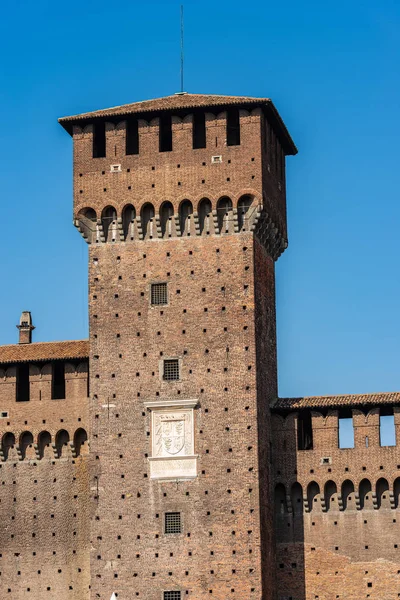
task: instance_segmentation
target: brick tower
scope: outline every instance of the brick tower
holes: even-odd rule
[[[91,599],[109,600],[113,593],[118,600],[248,599],[274,599],[273,511],[270,500],[270,402],[277,394],[274,262],[287,246],[285,195],[285,156],[296,154],[296,148],[270,99],[189,94],[177,95],[64,118],[59,121],[74,139],[74,222],[89,245],[90,376],[90,452],[93,466],[91,544]]]

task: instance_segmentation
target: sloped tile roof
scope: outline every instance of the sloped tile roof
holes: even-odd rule
[[[25,344],[17,344],[0,346],[0,364],[22,362],[31,362],[49,360],[60,360],[88,358],[89,354],[89,340],[74,340],[68,341],[45,342]]]
[[[74,123],[79,124],[88,119],[111,118],[125,115],[143,113],[156,113],[162,111],[179,111],[198,108],[204,108],[223,107],[231,105],[242,106],[263,106],[268,107],[277,123],[281,134],[285,141],[285,147],[288,154],[297,154],[297,149],[280,116],[272,101],[268,98],[260,98],[244,96],[230,96],[207,94],[178,93],[168,96],[118,106],[79,114],[60,118],[58,121],[68,133],[72,134],[72,127]]]
[[[297,398],[278,398],[272,403],[271,408],[275,410],[295,410],[305,408],[340,407],[345,406],[347,407],[366,404],[370,405],[389,404],[395,404],[400,403],[400,392],[385,392],[383,393],[360,394],[327,396],[301,397]]]
[[[58,120],[62,124],[67,121],[88,119],[99,117],[125,115],[135,113],[155,112],[171,110],[181,110],[193,108],[254,104],[263,105],[271,103],[270,98],[258,98],[243,96],[232,96],[183,93],[185,94],[177,94],[118,106],[61,118]]]

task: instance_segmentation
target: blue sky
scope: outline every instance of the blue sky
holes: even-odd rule
[[[399,247],[399,144],[400,47],[399,42],[400,4],[392,0],[318,2],[312,1],[276,3],[202,0],[185,2],[185,90],[191,92],[267,96],[273,99],[298,146],[299,155],[288,159],[288,196],[289,248],[277,263],[278,346],[280,391],[282,396],[400,390]],[[17,338],[16,324],[22,310],[32,310],[36,326],[35,341],[87,337],[87,247],[72,225],[72,141],[57,123],[59,116],[170,94],[179,90],[179,1],[111,3],[106,0],[57,2],[17,0],[3,8],[0,24],[1,79],[0,96],[1,117],[0,176],[3,219],[0,240],[3,292],[0,297],[0,344],[13,343]]]

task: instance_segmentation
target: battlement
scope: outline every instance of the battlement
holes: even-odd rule
[[[273,104],[267,99],[203,96],[184,94],[61,119],[61,123],[74,137],[74,223],[89,243],[120,242],[190,236],[230,234],[248,230],[255,231],[276,260],[287,246],[285,182],[285,156],[298,152]]]

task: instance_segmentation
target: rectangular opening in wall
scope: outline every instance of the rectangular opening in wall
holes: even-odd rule
[[[52,364],[52,399],[65,399],[65,363],[61,361],[57,361]]]
[[[151,285],[151,305],[168,305],[167,283],[155,283]]]
[[[163,380],[168,381],[179,380],[179,359],[165,359],[163,363]]]
[[[205,113],[195,113],[193,116],[193,149],[206,148],[206,130]]]
[[[395,425],[393,409],[392,407],[384,407],[380,409],[380,419],[379,423],[380,439],[380,446],[396,446],[396,440]]]
[[[352,414],[351,409],[342,409],[339,411],[338,428],[338,448],[345,449],[354,448],[355,444],[354,439],[354,428]]]
[[[313,449],[313,438],[312,423],[311,410],[303,410],[298,413],[297,426],[297,432],[298,450],[309,450]]]
[[[173,590],[175,591],[164,591],[163,596],[163,600],[181,600],[181,592],[179,591]]]
[[[170,115],[165,115],[160,117],[159,122],[159,151],[162,152],[172,151],[172,123]]]
[[[101,121],[94,123],[93,136],[93,158],[106,157],[106,141],[105,122]]]
[[[30,394],[29,371],[29,363],[23,363],[18,365],[17,364],[16,377],[16,402],[30,401]]]
[[[139,128],[137,119],[129,118],[126,123],[126,155],[134,155],[139,154]]]
[[[181,512],[170,512],[165,514],[165,524],[164,530],[165,534],[176,534],[181,533]]]
[[[240,145],[240,124],[239,109],[229,109],[227,112],[227,145],[230,146],[236,145]]]

